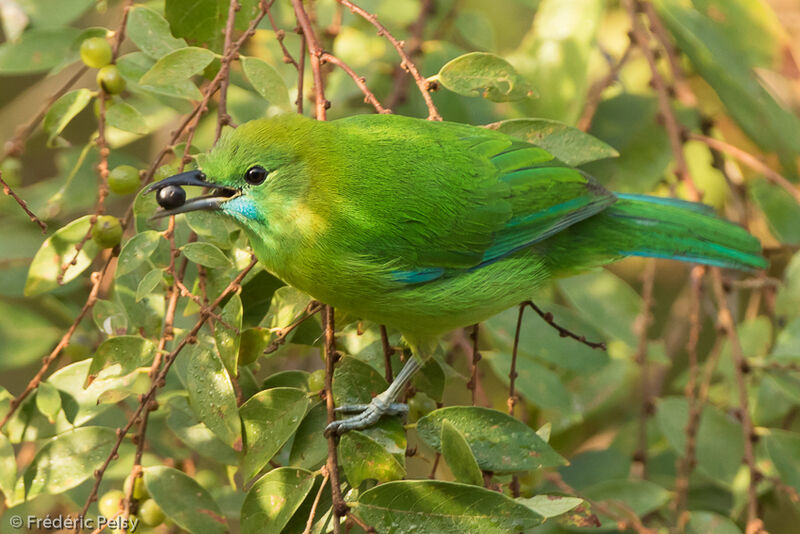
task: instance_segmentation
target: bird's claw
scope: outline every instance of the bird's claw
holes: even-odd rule
[[[350,430],[361,430],[369,427],[375,424],[382,416],[387,415],[393,416],[398,415],[404,415],[408,413],[408,405],[403,403],[388,403],[384,401],[379,396],[374,398],[369,404],[362,404],[344,405],[336,408],[336,412],[348,414],[357,414],[352,417],[332,422],[325,428],[325,435],[334,434],[339,435]]]

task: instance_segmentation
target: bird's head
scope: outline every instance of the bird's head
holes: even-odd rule
[[[280,211],[301,197],[309,186],[306,169],[307,146],[315,121],[295,114],[248,122],[231,131],[226,132],[212,151],[198,157],[199,168],[172,176],[149,186],[145,192],[157,191],[157,199],[161,208],[153,217],[158,218],[199,210],[209,210],[231,217],[244,227],[255,230],[266,225]],[[186,200],[183,186],[207,187],[209,193]]]

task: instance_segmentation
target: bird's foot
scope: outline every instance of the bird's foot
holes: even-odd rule
[[[350,430],[361,430],[369,427],[375,424],[383,415],[404,415],[408,413],[408,408],[407,404],[390,402],[384,399],[382,395],[378,395],[368,404],[362,404],[344,405],[336,408],[337,412],[348,414],[357,414],[352,417],[332,422],[325,428],[325,434],[328,435],[332,433],[339,435]]]

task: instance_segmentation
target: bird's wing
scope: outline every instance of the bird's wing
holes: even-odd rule
[[[392,276],[398,282],[412,284],[428,282],[449,274],[490,264],[559,232],[568,227],[601,211],[616,201],[616,197],[587,175],[560,162],[542,148],[492,131],[457,125],[439,135],[429,135],[416,145],[412,139],[401,148],[406,154],[404,166],[414,164],[427,171],[411,177],[412,171],[395,167],[390,171],[395,177],[384,174],[384,197],[377,208],[375,203],[369,207],[369,221],[362,226],[365,250],[375,258],[395,260],[398,266]],[[405,190],[393,189],[389,183],[404,182]],[[405,174],[409,179],[398,180],[396,174]],[[430,128],[441,128],[449,125],[438,123]]]

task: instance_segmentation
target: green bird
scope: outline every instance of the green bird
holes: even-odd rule
[[[742,228],[716,217],[710,206],[673,199],[610,192],[588,174],[564,164],[540,147],[489,129],[448,122],[435,122],[395,115],[360,115],[324,123],[295,114],[248,122],[227,133],[211,151],[199,158],[199,169],[175,175],[150,186],[149,191],[159,190],[160,217],[196,210],[210,210],[237,223],[246,232],[258,260],[278,278],[318,300],[362,318],[399,329],[414,354],[387,390],[365,405],[341,407],[341,411],[357,415],[331,424],[327,430],[339,433],[372,425],[384,414],[403,414],[406,406],[395,402],[410,378],[431,355],[442,333],[481,321],[530,297],[534,289],[554,278],[577,274],[632,255],[665,258],[744,270],[766,268],[759,241]],[[180,186],[213,187],[211,194],[185,201]]]

